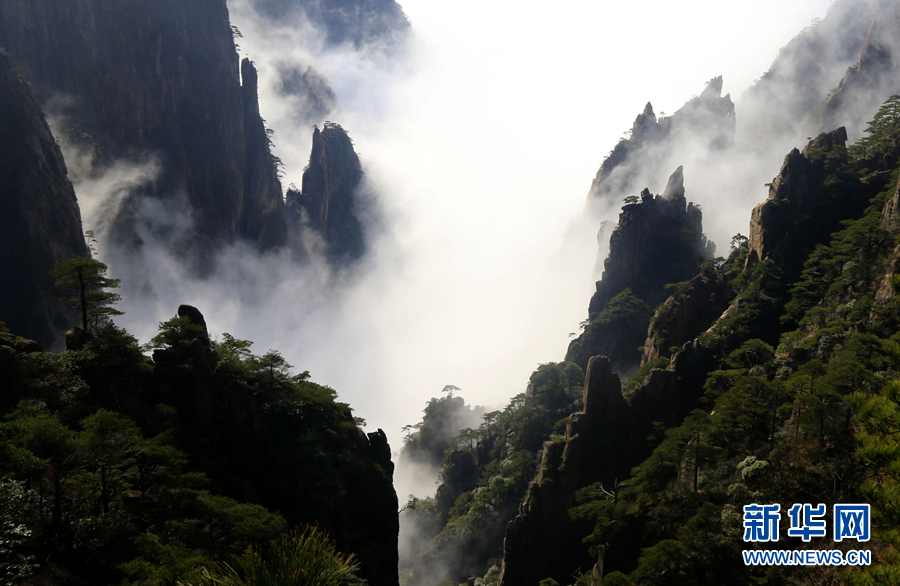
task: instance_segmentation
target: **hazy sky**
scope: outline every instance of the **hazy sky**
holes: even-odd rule
[[[470,403],[501,406],[524,389],[531,371],[540,363],[563,360],[570,334],[586,316],[592,285],[596,227],[562,245],[571,221],[580,214],[592,179],[602,161],[648,100],[658,113],[673,113],[715,76],[724,75],[725,89],[735,99],[769,67],[778,50],[814,18],[824,16],[829,0],[787,2],[768,0],[730,5],[710,1],[594,2],[510,2],[410,0],[403,5],[415,31],[408,61],[398,64],[355,52],[310,49],[310,33],[256,23],[244,0],[229,0],[232,19],[242,30],[241,51],[259,67],[261,112],[275,132],[276,153],[286,162],[286,183],[298,183],[308,159],[311,129],[291,123],[291,106],[273,88],[277,61],[314,65],[332,84],[342,109],[330,118],[348,129],[383,207],[387,237],[376,240],[365,271],[339,293],[322,293],[317,275],[292,269],[283,257],[257,261],[246,251],[234,250],[237,270],[207,282],[194,282],[167,259],[153,258],[150,267],[160,267],[155,312],[124,302],[122,323],[143,341],[183,302],[202,309],[214,335],[224,332],[255,341],[254,350],[279,349],[298,370],[310,370],[314,381],[330,385],[368,421],[368,429],[385,428],[395,452],[401,447],[400,427],[419,421],[426,401],[452,383]],[[728,220],[710,234],[724,250],[732,233],[746,230],[751,206],[729,210]],[[709,194],[691,194],[691,169],[685,169],[687,198],[703,201],[706,217],[716,213]],[[83,185],[78,198],[91,199]],[[767,196],[761,181],[758,202]],[[664,185],[647,186],[659,193]]]

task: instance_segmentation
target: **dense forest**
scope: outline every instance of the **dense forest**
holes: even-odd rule
[[[254,355],[251,342],[226,335],[211,340],[199,310],[183,305],[176,316],[160,325],[159,334],[144,347],[102,313],[92,312],[88,331],[76,327],[67,338],[68,349],[58,354],[45,352],[37,344],[3,331],[0,335],[0,369],[4,373],[0,431],[3,531],[0,567],[4,583],[114,584],[188,584],[235,556],[304,536],[318,548],[327,547],[353,553],[358,562],[343,583],[394,583],[396,530],[396,498],[391,485],[393,466],[384,433],[363,433],[349,406],[338,401],[334,390],[310,381],[308,372],[293,374],[292,367],[276,350]]]

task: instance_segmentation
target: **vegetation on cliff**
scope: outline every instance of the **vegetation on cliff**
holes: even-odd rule
[[[708,373],[700,405],[680,425],[666,430],[650,458],[635,467],[624,488],[612,499],[603,485],[593,485],[581,490],[582,504],[570,512],[577,518],[591,519],[595,529],[585,539],[607,575],[602,584],[792,584],[866,580],[841,568],[744,566],[740,551],[753,546],[742,541],[741,505],[752,503],[780,503],[785,511],[795,503],[872,502],[881,515],[876,517],[876,539],[870,544],[876,560],[891,557],[890,511],[881,492],[891,488],[879,481],[862,490],[866,477],[880,477],[891,465],[886,456],[892,443],[876,442],[874,433],[886,438],[885,428],[875,422],[892,395],[879,399],[882,387],[891,389],[899,367],[896,350],[900,306],[892,293],[884,293],[900,232],[891,224],[886,205],[897,192],[897,149],[878,152],[878,161],[888,155],[894,174],[880,182],[868,171],[876,161],[855,156],[869,149],[854,148],[849,158],[841,145],[812,152],[813,157],[835,162],[822,180],[827,188],[841,191],[845,201],[877,184],[881,187],[861,216],[846,218],[840,230],[818,245],[792,277],[771,259],[751,264],[730,281],[736,300],[699,341],[716,354],[717,368]],[[853,545],[821,539],[805,545],[783,537],[773,548],[799,547],[847,549]],[[803,250],[806,241],[786,246],[786,250]],[[866,432],[860,436],[857,413]],[[885,571],[882,565],[872,567],[876,573]]]
[[[182,305],[177,316],[161,324],[159,334],[145,347],[107,319],[89,333],[70,335],[67,350],[58,354],[43,352],[37,344],[0,332],[0,369],[5,382],[0,401],[0,491],[3,540],[0,570],[6,582],[19,583],[168,585],[196,580],[203,567],[222,570],[236,556],[241,567],[273,540],[284,545],[288,530],[316,523],[334,538],[339,551],[355,554],[359,561],[358,575],[374,585],[396,583],[397,500],[391,484],[393,467],[384,432],[364,434],[347,405],[338,401],[334,390],[310,381],[308,371],[293,375],[291,365],[275,350],[258,356],[251,351],[251,342],[223,334],[220,340],[210,338],[202,315],[194,308]]]
[[[496,450],[510,444],[491,434],[498,414],[486,414],[483,426],[460,433],[444,464],[444,490],[466,452],[472,454],[468,486],[461,490],[444,521],[435,502],[420,514],[435,516],[435,538],[413,569],[412,584],[420,568],[434,567],[440,551],[450,561],[439,578],[455,583],[477,575],[476,584],[519,583],[523,561],[548,545],[556,530],[575,534],[582,551],[543,563],[548,575],[528,575],[527,582],[587,585],[893,583],[900,547],[896,535],[895,486],[897,377],[900,370],[900,319],[897,209],[900,205],[898,132],[893,124],[896,97],[887,101],[860,143],[845,148],[839,132],[822,135],[788,157],[765,213],[753,217],[787,229],[770,235],[759,229],[754,239],[736,235],[730,256],[702,263],[692,280],[670,285],[670,298],[656,308],[648,339],[658,347],[644,355],[642,369],[624,386],[627,408],[623,413],[610,402],[597,412],[582,413],[550,423],[562,411],[546,410],[532,434],[512,435],[515,451]],[[873,503],[874,537],[868,544],[875,564],[871,568],[746,566],[740,550],[757,548],[848,549],[859,545],[815,537],[810,544],[783,535],[777,543],[755,545],[743,542],[742,505],[753,503],[778,503],[785,512],[795,503]],[[648,310],[630,290],[623,290],[584,325],[625,323]],[[520,396],[502,413],[521,425],[538,395],[535,381],[552,369],[561,382],[564,365],[545,365],[532,376],[532,396]],[[597,431],[631,421],[610,452],[608,443],[591,444],[584,418],[594,418]],[[523,503],[506,533],[502,572],[497,570],[502,532],[491,529],[518,503]],[[548,498],[565,499],[574,496],[565,520],[557,519]],[[803,229],[817,208],[832,207],[817,229]],[[569,411],[580,410],[578,393],[555,393],[570,398]],[[644,429],[642,419],[662,409],[666,414]],[[460,546],[467,538],[482,549],[478,557]],[[614,479],[612,469],[624,463],[632,472]],[[800,155],[807,173],[790,175]],[[806,200],[779,204],[788,195]],[[537,468],[542,485],[530,482]]]
[[[502,537],[507,524],[511,521],[539,465],[542,446],[546,438],[565,429],[566,417],[580,406],[584,379],[583,372],[575,363],[564,362],[541,365],[532,375],[526,392],[513,398],[504,409],[485,413],[478,427],[465,429],[457,435],[446,452],[442,474],[443,483],[434,499],[417,499],[413,502],[414,510],[408,512],[409,522],[432,529],[415,551],[407,554],[406,578],[409,584],[429,584],[451,579],[460,580],[472,575],[480,575],[493,564],[499,565],[502,554]]]

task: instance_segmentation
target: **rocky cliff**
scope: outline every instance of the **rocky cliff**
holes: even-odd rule
[[[579,490],[599,482],[611,494],[617,494],[620,483],[629,477],[632,468],[648,457],[653,447],[647,442],[656,421],[668,427],[677,425],[693,409],[699,405],[706,373],[714,363],[711,354],[695,340],[687,344],[673,356],[669,368],[651,370],[636,392],[627,400],[623,397],[619,377],[612,372],[610,361],[603,355],[590,358],[587,368],[582,411],[571,416],[564,437],[545,444],[538,475],[531,485],[515,519],[507,527],[500,581],[501,586],[536,586],[543,578],[552,577],[560,583],[567,579],[571,567],[589,567],[593,562],[581,541],[590,531],[590,524],[569,515]]]
[[[604,271],[589,305],[589,317],[584,333],[570,344],[566,358],[585,368],[590,357],[601,354],[609,357],[616,372],[624,373],[634,371],[640,362],[639,346],[645,341],[648,322],[654,308],[670,295],[665,285],[685,281],[693,276],[699,264],[713,256],[716,247],[702,235],[702,211],[685,199],[683,168],[679,167],[670,177],[663,194],[654,196],[646,189],[622,208],[618,224],[610,239],[610,250]]]
[[[196,466],[209,475],[215,488],[237,499],[259,503],[283,515],[289,524],[316,523],[329,532],[341,551],[356,553],[361,566],[360,575],[376,586],[395,586],[398,582],[398,500],[392,483],[394,467],[386,434],[381,430],[366,434],[354,425],[348,405],[338,403],[340,427],[314,427],[310,424],[334,399],[334,390],[329,401],[296,398],[283,401],[245,393],[211,346],[203,315],[194,307],[182,305],[177,316],[188,319],[196,328],[185,341],[154,350],[151,376],[139,382],[144,398],[174,406],[182,420],[191,422],[190,428],[180,435]]]
[[[628,384],[635,391],[625,398],[605,356],[589,358],[583,412],[573,415],[564,437],[545,443],[540,469],[514,521],[507,526],[501,584],[531,586],[550,576],[562,584],[571,568],[588,568],[594,563],[581,539],[589,535],[593,524],[583,525],[594,513],[575,508],[580,502],[600,502],[611,528],[602,539],[592,584],[599,584],[607,568],[631,571],[652,559],[645,548],[652,544],[671,546],[675,530],[685,532],[686,516],[675,523],[665,518],[679,506],[710,506],[709,491],[734,491],[733,479],[716,486],[709,461],[702,472],[700,451],[716,432],[704,427],[718,413],[727,421],[750,408],[752,393],[767,385],[764,400],[796,404],[793,393],[773,397],[794,372],[801,381],[804,361],[812,359],[814,368],[823,368],[821,360],[835,360],[827,369],[836,373],[851,356],[868,356],[861,347],[852,351],[849,337],[892,336],[896,316],[887,309],[897,298],[890,278],[898,272],[896,211],[900,204],[895,175],[872,167],[897,168],[896,142],[867,159],[848,158],[843,127],[811,140],[802,151],[793,149],[770,188],[769,199],[753,211],[748,242],[736,242],[728,261],[705,264],[693,279],[676,287],[672,296],[659,306],[648,333],[642,364],[663,356],[659,346],[678,345],[665,367],[650,368]],[[612,514],[621,481],[631,476],[623,487],[647,481],[660,487],[656,507],[638,513],[645,501],[634,502],[626,515]],[[776,435],[777,426],[790,424],[792,438],[803,422],[801,414],[780,418],[771,406],[759,439],[766,454],[781,437]],[[818,329],[827,326],[830,333],[845,328],[843,345],[828,347]],[[660,448],[646,461],[660,435],[654,433],[654,421],[664,425],[671,454]],[[792,316],[798,309],[818,315],[833,313],[835,317],[811,319],[809,313],[798,331],[781,336],[800,320]],[[670,564],[664,564],[644,575],[635,570],[630,582],[648,583]],[[811,441],[821,442],[822,419],[816,419]],[[838,375],[847,393],[858,390],[859,381],[847,381]],[[840,419],[830,433],[846,432],[848,419]],[[722,392],[735,393],[726,400],[710,406]],[[876,311],[863,301],[868,297],[882,307]],[[858,303],[861,310],[852,315],[846,311]],[[711,531],[722,536],[724,522]],[[777,351],[764,340],[783,344]],[[597,533],[586,540],[597,546]],[[625,491],[643,492],[647,485]],[[718,423],[730,431],[732,423]],[[769,457],[781,457],[776,449]]]
[[[854,172],[847,166],[846,130],[842,127],[827,133],[823,133],[808,143],[802,152],[795,148],[785,158],[779,174],[769,186],[768,199],[754,208],[750,223],[748,265],[768,258],[775,261],[789,280],[798,274],[804,260],[814,247],[839,227],[842,220],[858,217],[870,199],[884,184],[889,173],[877,171],[861,183]]]
[[[348,134],[341,126],[333,123],[326,123],[322,130],[315,128],[309,164],[303,175],[301,191],[288,190],[286,198],[294,222],[317,232],[323,238],[325,256],[333,266],[349,263],[360,258],[365,251],[365,239],[359,216],[361,206],[359,190],[363,175],[359,159]]]
[[[703,91],[671,116],[658,118],[649,102],[635,120],[629,137],[620,141],[604,160],[592,182],[586,205],[586,211],[600,212],[607,208],[618,204],[619,198],[638,191],[643,185],[661,182],[665,176],[658,176],[658,169],[669,168],[670,158],[689,151],[704,152],[721,150],[731,143],[735,128],[735,107],[729,95],[721,96],[723,81],[721,76],[709,81]]]
[[[668,299],[657,307],[649,326],[641,358],[641,366],[661,357],[669,356],[673,347],[678,348],[691,341],[709,326],[727,307],[730,301],[729,290],[723,276],[711,267],[703,265],[697,275],[677,288]]]
[[[871,22],[857,63],[849,68],[837,87],[833,90],[823,107],[819,129],[826,130],[840,126],[848,127],[851,140],[859,138],[865,129],[867,121],[871,119],[881,104],[888,96],[900,93],[900,81],[897,81],[900,70],[900,34],[897,27],[898,9],[894,3],[882,7]]]
[[[500,578],[500,585],[535,585],[544,578],[559,575],[561,568],[572,567],[584,557],[583,548],[578,546],[581,531],[574,531],[567,512],[575,503],[575,491],[602,478],[611,487],[618,474],[623,479],[627,472],[620,457],[619,442],[616,437],[628,409],[621,394],[619,378],[611,372],[609,361],[604,356],[591,358],[587,369],[582,411],[572,415],[563,439],[547,443],[544,448],[538,475],[532,483],[515,519],[508,525],[504,542],[504,552]]]
[[[5,322],[13,333],[36,341],[48,348],[60,349],[64,333],[73,323],[74,315],[64,301],[53,296],[54,279],[48,274],[55,264],[69,258],[90,256],[82,231],[81,219],[75,193],[69,180],[63,157],[29,85],[7,52],[0,49],[0,137],[0,275],[0,321]]]
[[[218,245],[248,239],[264,249],[285,243],[285,211],[280,188],[256,102],[256,76],[251,63],[239,68],[225,0],[176,0],[117,2],[98,0],[74,0],[62,3],[51,0],[1,0],[0,5],[0,42],[17,60],[44,108],[61,119],[64,128],[76,127],[101,146],[108,160],[141,160],[152,156],[160,163],[160,174],[123,206],[134,217],[115,221],[113,231],[121,242],[138,242],[135,236],[142,221],[140,202],[147,197],[173,202],[186,198],[195,231],[181,251],[202,255]]]

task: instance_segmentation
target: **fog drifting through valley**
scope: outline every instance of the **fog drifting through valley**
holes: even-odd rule
[[[371,252],[353,274],[334,276],[320,263],[299,269],[283,253],[262,257],[242,246],[223,251],[217,273],[207,280],[196,279],[165,251],[191,225],[189,212],[143,206],[138,212],[160,230],[142,234],[155,301],[149,304],[126,289],[119,323],[145,343],[183,302],[201,309],[214,336],[225,332],[253,341],[256,353],[277,348],[298,371],[309,370],[314,381],[332,386],[367,422],[367,429],[385,428],[395,453],[402,447],[400,427],[419,421],[426,401],[449,383],[458,386],[469,403],[500,407],[523,389],[537,364],[562,360],[571,334],[587,316],[600,217],[580,227],[576,222],[592,179],[603,159],[649,100],[658,116],[674,112],[718,74],[740,109],[739,96],[769,67],[778,50],[814,18],[824,16],[830,0],[785,3],[769,0],[725,8],[711,1],[647,2],[630,7],[580,1],[561,5],[496,3],[407,1],[402,5],[414,28],[408,47],[401,52],[325,48],[315,31],[296,22],[261,21],[245,0],[231,1],[232,22],[241,29],[240,54],[254,60],[260,74],[260,109],[274,133],[275,152],[285,163],[284,185],[298,184],[309,156],[312,127],[297,122],[296,104],[276,90],[279,64],[313,65],[332,85],[340,108],[327,118],[342,125],[353,139],[380,209],[380,229],[370,235]],[[731,235],[746,231],[752,206],[763,200],[787,150],[740,161],[717,161],[684,152],[686,198],[703,206],[705,233],[726,253]],[[104,205],[114,205],[118,193],[153,176],[155,163],[150,152],[146,164],[133,168],[114,167],[100,180],[79,180],[77,160],[66,152],[87,227],[102,232]],[[407,473],[401,468],[396,480],[399,497],[433,494],[434,477]],[[120,264],[100,240],[99,258],[110,264],[110,273],[127,283],[132,267]],[[657,181],[645,185],[658,194],[665,186]],[[667,176],[675,167],[654,170]]]

